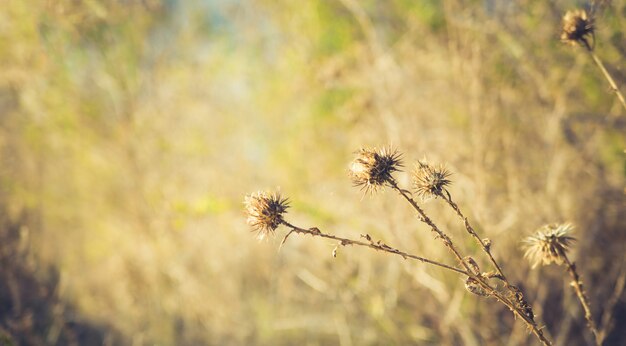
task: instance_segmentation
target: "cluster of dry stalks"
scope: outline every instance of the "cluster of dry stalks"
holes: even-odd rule
[[[260,192],[246,196],[244,201],[249,224],[258,234],[259,240],[271,235],[280,225],[286,226],[289,230],[282,240],[281,247],[293,233],[329,239],[337,242],[332,254],[336,256],[338,248],[352,245],[365,247],[439,267],[463,276],[466,289],[473,294],[503,304],[528,327],[542,344],[551,346],[551,341],[545,336],[529,302],[525,298],[520,288],[509,281],[502,268],[491,252],[492,241],[479,235],[453,199],[448,189],[451,173],[442,165],[434,165],[425,161],[418,161],[411,172],[412,190],[401,188],[393,174],[403,169],[402,153],[389,147],[360,149],[350,166],[350,177],[354,185],[361,188],[365,194],[371,194],[387,188],[393,190],[414,210],[417,220],[427,225],[433,234],[449,252],[456,262],[452,265],[418,256],[373,239],[369,234],[361,234],[359,239],[346,238],[323,232],[317,227],[306,228],[294,225],[285,218],[290,201],[276,192],[272,193]],[[540,264],[547,265],[553,263],[564,266],[572,280],[571,284],[584,311],[584,317],[597,345],[601,345],[606,336],[608,323],[603,322],[603,328],[598,328],[592,315],[589,301],[583,287],[583,283],[575,264],[567,255],[576,239],[570,234],[574,226],[568,223],[546,225],[522,241],[526,256],[533,268]],[[615,82],[595,52],[594,11],[576,10],[567,12],[563,18],[561,40],[568,44],[583,47],[601,71],[622,105],[626,108],[626,102]],[[448,232],[434,222],[420,205],[427,199],[442,200],[458,217],[470,238],[474,240],[482,251],[482,255],[490,262],[490,269],[481,268],[475,258],[461,252]]]

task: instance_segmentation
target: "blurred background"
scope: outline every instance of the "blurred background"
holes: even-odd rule
[[[288,0],[4,0],[0,9],[0,344],[34,345],[530,345],[538,342],[503,305],[467,293],[458,274],[362,248],[340,248],[335,259],[331,253],[336,244],[322,239],[295,235],[278,251],[285,229],[279,229],[275,238],[259,242],[244,221],[243,195],[260,190],[279,190],[293,202],[288,217],[291,223],[357,239],[363,232],[405,251],[451,264],[453,260],[397,196],[388,191],[366,197],[348,181],[347,169],[356,148],[392,144],[403,152],[407,170],[417,158],[446,163],[453,174],[450,192],[481,236],[491,238],[493,252],[511,280],[523,289],[546,333],[559,345],[584,345],[592,342],[576,297],[562,268],[552,265],[530,271],[519,242],[546,222],[574,222],[578,240],[572,254],[584,279],[597,324],[610,327],[606,345],[626,344],[626,302],[620,286],[625,274],[626,202],[626,114],[585,50],[559,43],[561,17],[566,10],[586,5],[584,1]],[[605,1],[597,16],[596,50],[620,86],[626,82],[626,0]],[[429,200],[423,207],[463,250],[489,267],[452,212],[438,200]],[[410,187],[408,173],[397,174],[401,186]]]

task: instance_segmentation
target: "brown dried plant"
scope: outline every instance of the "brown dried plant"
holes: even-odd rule
[[[595,22],[593,16],[583,9],[568,10],[563,17],[562,24],[561,39],[564,43],[575,46],[579,45],[585,48],[608,82],[612,90],[616,95],[622,105],[626,110],[626,101],[622,93],[611,75],[600,58],[594,53],[595,43]]]
[[[350,165],[350,176],[355,187],[359,187],[367,193],[372,193],[385,186],[385,185],[394,181],[392,174],[401,169],[402,165],[401,154],[396,150],[390,147],[378,149],[369,149],[363,148],[356,152],[357,156]]]
[[[442,165],[435,167],[424,161],[418,163],[413,175],[416,194],[426,197],[440,197],[446,201],[463,220],[467,231],[479,244],[494,266],[495,271],[482,271],[472,256],[463,256],[449,235],[436,225],[420,206],[410,191],[400,188],[393,174],[402,168],[401,153],[389,147],[380,149],[360,149],[350,166],[350,177],[355,186],[360,187],[367,193],[374,192],[387,187],[397,192],[415,211],[420,222],[425,223],[448,250],[457,262],[455,266],[414,255],[390,246],[380,241],[375,241],[367,234],[362,234],[360,240],[341,237],[322,232],[318,227],[305,228],[293,225],[284,218],[287,207],[286,200],[276,194],[259,193],[247,196],[245,201],[249,224],[260,233],[260,237],[271,235],[278,226],[283,225],[290,229],[281,242],[281,248],[292,233],[305,234],[337,241],[333,257],[339,247],[351,245],[361,246],[415,260],[449,270],[465,277],[465,286],[468,291],[481,297],[492,298],[504,305],[523,321],[543,345],[552,345],[537,323],[531,306],[525,299],[520,289],[508,281],[504,275],[501,268],[491,254],[491,241],[487,239],[480,239],[451,197],[446,187],[451,184],[450,173]],[[503,287],[497,283],[504,283]]]
[[[247,222],[254,230],[258,232],[258,239],[263,239],[270,235],[272,235],[276,228],[284,221],[283,216],[289,207],[288,199],[284,198],[278,193],[257,192],[257,193],[246,196],[244,202],[247,215]]]
[[[542,226],[535,234],[526,238],[523,242],[526,249],[525,256],[531,263],[533,268],[540,264],[547,265],[554,263],[558,265],[564,265],[572,280],[571,284],[583,308],[588,327],[593,335],[597,346],[602,344],[602,338],[595,323],[592,315],[588,298],[585,292],[582,280],[576,269],[576,264],[570,261],[567,254],[576,240],[571,234],[573,226],[567,222],[562,224],[550,224]]]
[[[440,196],[445,189],[451,182],[448,178],[450,177],[451,173],[442,164],[437,167],[430,165],[426,160],[422,160],[417,163],[413,172],[413,181],[415,192],[424,199],[431,197],[435,197]]]
[[[561,40],[566,43],[572,45],[582,44],[583,46],[593,47],[595,38],[594,33],[595,28],[594,25],[594,20],[588,15],[586,10],[582,9],[577,9],[575,10],[567,11],[563,18]],[[591,44],[589,41],[591,38]]]
[[[571,246],[577,239],[569,235],[573,228],[571,224],[548,224],[540,228],[537,233],[525,239],[524,242],[526,250],[524,255],[531,263],[533,268],[540,264],[547,265],[554,263],[560,265],[564,263],[566,259],[566,253],[570,250]]]

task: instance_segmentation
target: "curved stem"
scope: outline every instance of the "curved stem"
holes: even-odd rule
[[[467,263],[463,258],[452,242],[451,238],[437,227],[437,226],[426,214],[413,198],[404,190],[400,188],[394,180],[390,180],[389,185],[396,191],[417,211],[420,221],[427,224],[442,240],[444,244],[452,253],[470,275],[468,276],[476,280],[483,289],[491,296],[509,308],[512,312],[523,320],[542,343],[544,345],[548,346],[552,344],[545,336],[534,320],[525,314],[520,307],[505,297],[493,287],[487,283],[485,278],[479,273],[474,273]]]
[[[595,323],[593,319],[591,311],[589,302],[584,290],[583,284],[577,271],[574,263],[570,262],[564,251],[560,251],[560,254],[564,261],[566,265],[568,272],[572,278],[572,285],[581,304],[583,308],[587,322],[589,328],[594,336],[597,345],[601,345],[600,336]]]
[[[621,92],[616,83],[610,74],[605,67],[603,63],[600,59],[594,52],[592,47],[586,41],[583,41],[583,45],[586,49],[592,58],[603,74],[605,78],[608,82],[612,90],[616,95],[620,102],[626,111],[626,101],[623,94]]]
[[[542,343],[542,344],[546,346],[550,346],[551,342],[547,339],[542,330],[537,325],[535,321],[520,310],[519,307],[512,303],[504,297],[499,292],[492,288],[489,292],[491,296],[492,296],[497,300],[508,307],[513,313],[523,319],[524,322],[530,327],[532,331]]]
[[[465,270],[469,272],[473,272],[469,266],[463,258],[452,242],[451,238],[437,227],[434,223],[425,213],[419,206],[411,196],[409,196],[405,190],[400,189],[395,181],[390,182],[391,187],[398,192],[401,196],[407,200],[412,207],[416,210],[419,215],[420,221],[427,224],[438,236],[442,240],[444,244],[453,254],[465,269]]]
[[[611,330],[613,326],[611,322],[613,317],[614,309],[618,302],[626,285],[626,272],[622,266],[622,268],[615,283],[615,287],[613,292],[611,296],[607,301],[604,311],[602,315],[599,332],[599,342],[602,343],[608,334]]]
[[[488,257],[500,276],[503,282],[508,286],[510,285],[503,272],[501,268],[492,255],[489,247],[485,243],[478,235],[470,224],[468,220],[461,211],[457,204],[453,201],[450,194],[446,191],[445,196],[442,192],[439,196],[444,199],[462,220],[468,233],[472,236],[481,247]]]
[[[391,247],[381,242],[375,242],[371,241],[365,242],[336,236],[329,234],[323,233],[317,228],[306,229],[295,226],[286,221],[282,221],[283,224],[288,227],[294,232],[302,234],[306,234],[339,241],[341,246],[354,245],[368,247],[376,250],[398,255],[406,259],[407,258],[413,259],[421,262],[433,265],[456,272],[463,275],[470,276],[468,272],[439,262],[407,253]],[[284,240],[291,234],[291,232],[287,234]]]

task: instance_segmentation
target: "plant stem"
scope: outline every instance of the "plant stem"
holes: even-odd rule
[[[582,44],[586,49],[596,64],[599,68],[610,85],[611,89],[617,96],[617,97],[626,111],[626,101],[623,95],[619,89],[616,83],[610,74],[605,67],[603,63],[598,56],[594,53],[593,49],[585,39]]]
[[[593,319],[588,299],[585,293],[582,281],[576,269],[576,265],[570,261],[564,251],[560,251],[560,254],[564,260],[568,272],[572,278],[572,285],[581,304],[583,308],[587,322],[589,328],[593,334],[597,346],[601,345],[600,336],[595,323]]]
[[[548,346],[552,346],[551,342],[547,339],[542,330],[538,327],[536,322],[521,311],[516,305],[505,298],[497,291],[491,287],[491,291],[488,291],[493,297],[497,300],[508,307],[512,312],[518,316],[523,319],[523,320],[542,343],[543,345]]]
[[[605,307],[601,320],[599,332],[599,341],[601,345],[607,335],[613,327],[611,322],[615,306],[616,306],[626,285],[626,273],[622,267],[615,284],[614,290],[611,296],[607,301]]]
[[[485,243],[478,235],[470,224],[468,220],[461,211],[457,204],[453,201],[450,194],[446,191],[445,196],[442,192],[439,196],[444,199],[457,214],[463,222],[467,231],[477,242],[481,246],[482,250],[486,253],[488,257],[500,276],[503,282],[508,286],[510,285],[503,272],[501,268],[492,255],[489,247]]]
[[[468,276],[477,281],[488,294],[509,308],[514,314],[519,316],[523,320],[542,343],[543,345],[550,346],[551,343],[545,336],[534,320],[525,314],[520,307],[505,297],[488,283],[484,277],[478,273],[474,273],[453,244],[451,238],[437,227],[435,223],[431,220],[413,198],[404,190],[400,188],[394,180],[390,180],[389,185],[401,195],[417,212],[420,220],[428,225],[438,236],[442,240],[444,244],[453,254],[469,274]]]
[[[449,236],[440,230],[434,223],[417,204],[413,198],[407,194],[407,192],[399,188],[395,180],[390,182],[391,187],[399,193],[402,197],[406,199],[413,208],[418,212],[420,221],[426,223],[438,236],[442,240],[444,244],[453,254],[465,269],[467,271],[471,273],[472,271],[469,266],[463,258],[452,242]]]
[[[406,253],[391,247],[381,242],[374,242],[372,241],[366,242],[345,238],[339,237],[329,234],[323,233],[316,227],[308,229],[298,227],[291,224],[286,221],[281,222],[287,227],[291,228],[291,232],[287,234],[283,240],[283,243],[292,232],[303,234],[307,234],[320,237],[339,241],[341,246],[354,245],[368,247],[377,250],[401,256],[400,257],[413,259],[425,263],[433,265],[456,272],[463,275],[470,276],[468,272],[442,263],[425,258]]]

